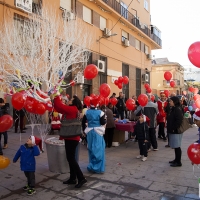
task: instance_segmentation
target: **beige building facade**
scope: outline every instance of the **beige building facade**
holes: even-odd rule
[[[184,68],[179,63],[173,62],[169,62],[167,58],[157,58],[159,59],[154,59],[152,62],[151,82],[151,86],[154,94],[156,94],[159,96],[161,91],[168,90],[171,92],[169,93],[174,93],[178,95],[181,95],[184,90]],[[167,71],[171,72],[172,76],[172,78],[171,80],[175,81],[175,87],[171,87],[170,84],[170,82],[165,80],[164,75],[165,71],[166,73]]]
[[[95,79],[87,81],[85,78],[84,83],[79,83],[72,87],[67,89],[67,93],[70,95],[77,94],[82,99],[91,93],[98,94],[99,86],[103,83],[108,83],[111,88],[111,93],[123,91],[128,99],[133,95],[138,95],[145,92],[143,85],[145,82],[153,84],[153,75],[150,75],[152,70],[152,59],[151,50],[160,49],[162,48],[162,42],[160,32],[158,28],[150,23],[150,0],[134,0],[130,2],[129,0],[45,0],[29,0],[30,5],[26,7],[22,7],[18,4],[21,0],[5,0],[0,2],[0,22],[3,24],[6,18],[14,19],[15,14],[26,16],[28,12],[34,12],[34,8],[41,8],[45,6],[52,6],[64,19],[66,15],[70,16],[71,20],[81,19],[87,27],[89,27],[93,37],[93,41],[90,50],[90,56],[88,62],[85,64],[95,64],[99,69],[98,75]],[[129,76],[129,84],[123,86],[122,90],[118,89],[118,87],[114,85],[114,81],[120,76]],[[66,83],[73,79],[74,75],[72,73],[71,76],[66,77]]]

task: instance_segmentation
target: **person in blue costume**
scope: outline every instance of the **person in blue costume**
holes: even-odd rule
[[[104,173],[105,171],[105,143],[103,135],[105,134],[105,126],[104,126],[106,123],[105,114],[103,111],[95,109],[98,103],[98,100],[94,98],[90,101],[90,109],[88,109],[83,117],[82,123],[82,127],[84,132],[87,136],[88,148],[89,159],[89,163],[88,168],[87,166],[88,171],[96,173]]]

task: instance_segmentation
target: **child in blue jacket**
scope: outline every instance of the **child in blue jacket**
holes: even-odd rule
[[[29,195],[33,195],[36,191],[35,190],[35,171],[36,165],[35,156],[37,156],[41,153],[35,143],[35,138],[34,136],[30,136],[27,141],[24,145],[21,145],[14,158],[13,159],[14,164],[19,158],[20,156],[20,166],[22,171],[24,171],[24,173],[27,178],[27,182],[28,182],[27,186],[23,187],[24,190],[27,190],[27,194]]]

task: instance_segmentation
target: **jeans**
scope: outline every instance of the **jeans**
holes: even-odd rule
[[[8,139],[8,135],[6,130],[5,132],[0,133],[0,141],[1,139],[2,134],[4,137],[4,145],[7,144]]]

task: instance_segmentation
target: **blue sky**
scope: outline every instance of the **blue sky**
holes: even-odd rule
[[[187,54],[189,46],[193,43],[200,40],[200,0],[150,0],[150,6],[151,20],[152,24],[156,26],[157,28],[161,30],[162,50],[156,50],[152,51],[152,55],[156,58],[167,57],[170,62],[177,62],[187,69],[192,68],[191,71],[199,71],[200,69],[192,65],[188,58]],[[197,75],[195,75],[194,73],[195,79]],[[200,74],[197,76],[200,77]]]

